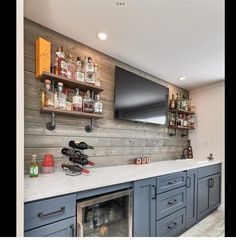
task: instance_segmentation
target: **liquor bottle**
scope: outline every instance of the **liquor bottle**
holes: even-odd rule
[[[57,52],[56,53],[57,57],[58,55],[58,75],[65,77],[67,77],[67,64],[65,60],[65,54],[63,50],[63,47],[59,48]]]
[[[100,78],[100,73],[98,68],[98,64],[96,63],[94,64],[95,78],[95,86],[96,86],[100,87],[101,83]]]
[[[189,118],[189,126],[190,128],[194,128],[194,119],[192,115],[190,115]]]
[[[101,100],[100,101],[100,96],[99,95],[95,95],[94,108],[94,113],[99,113],[100,115],[103,111],[103,104]]]
[[[94,67],[93,62],[91,57],[88,57],[87,62],[85,62],[85,81],[86,83],[95,84],[95,78]]]
[[[184,113],[183,118],[183,126],[186,127],[188,126],[188,122],[187,117]]]
[[[30,177],[37,177],[38,175],[39,170],[38,165],[36,159],[37,161],[37,155],[32,155],[32,159],[30,169]]]
[[[187,140],[187,158],[193,158],[193,153],[192,149],[191,144],[190,145],[191,140]]]
[[[76,88],[76,94],[73,96],[72,101],[72,110],[75,111],[82,111],[83,107],[83,102],[82,98],[79,94],[79,90],[80,89]]]
[[[187,104],[185,95],[183,95],[181,103],[181,109],[185,110],[186,108],[186,106]]]
[[[176,122],[177,126],[181,126],[181,113],[180,116],[179,114]]]
[[[84,74],[82,64],[80,57],[77,57],[76,68],[76,80],[83,82],[84,82]]]
[[[180,107],[180,98],[178,93],[176,94],[175,105],[178,110]]]
[[[54,106],[54,98],[51,86],[51,81],[49,79],[45,79],[45,106],[48,107],[53,108]]]
[[[75,79],[75,66],[72,59],[72,55],[70,54],[68,54],[67,59],[67,77],[71,79]]]
[[[94,149],[94,147],[87,144],[88,143],[82,142],[72,140],[70,141],[69,142],[69,146],[73,148],[76,148],[81,150],[90,149]]]
[[[175,116],[174,118],[175,114],[174,113],[170,113],[170,117],[169,124],[170,126],[174,126],[175,124]]]
[[[174,94],[172,94],[172,97],[170,103],[170,109],[175,109],[175,103]]]
[[[53,95],[54,99],[54,108],[56,108],[57,110],[58,106],[58,88],[55,84],[54,89],[54,95],[53,93],[54,97]]]
[[[83,100],[83,111],[89,113],[93,113],[94,111],[94,102],[92,94],[93,94],[93,91],[89,90],[88,89]]]
[[[58,93],[58,108],[64,110],[66,109],[66,96],[63,91],[63,84],[62,82],[58,82],[57,86],[58,90],[57,95]]]

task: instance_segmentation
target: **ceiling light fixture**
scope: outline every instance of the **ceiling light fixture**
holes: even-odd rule
[[[177,78],[180,80],[181,81],[186,79],[186,76],[182,76]]]
[[[98,31],[97,36],[100,40],[106,40],[107,38],[107,34],[104,32],[99,32]]]

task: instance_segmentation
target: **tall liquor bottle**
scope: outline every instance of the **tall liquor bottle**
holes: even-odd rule
[[[193,153],[192,149],[191,144],[190,145],[191,140],[187,140],[187,158],[193,158]]]
[[[83,82],[84,82],[84,73],[81,60],[80,57],[77,57],[76,68],[76,80]]]
[[[85,82],[88,83],[95,84],[95,71],[92,58],[90,57],[89,56],[86,63],[85,61]]]
[[[57,57],[58,55],[58,75],[65,77],[67,77],[67,64],[65,60],[65,54],[63,50],[63,47],[59,48],[57,52],[56,53]]]

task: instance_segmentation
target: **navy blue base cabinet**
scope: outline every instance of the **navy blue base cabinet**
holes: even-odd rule
[[[186,228],[189,228],[194,225],[197,221],[197,179],[197,173],[198,173],[197,169],[190,169],[192,170],[187,170],[187,181],[186,185],[187,189],[186,199],[187,197],[186,212]]]
[[[27,237],[75,237],[76,229],[76,218],[74,217],[72,218],[71,218],[54,223],[41,227],[25,232],[24,236]]]
[[[156,210],[155,206],[156,200],[156,178],[151,178],[147,179],[141,180],[134,182],[134,203],[133,210],[134,214],[133,221],[133,236],[142,237],[146,237],[150,236],[151,237],[155,236],[155,214]]]

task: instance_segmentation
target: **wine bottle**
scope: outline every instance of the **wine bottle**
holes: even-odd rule
[[[69,146],[73,148],[76,148],[81,150],[88,149],[94,149],[94,147],[87,144],[88,143],[82,142],[77,142],[73,140],[72,139],[69,143]]]

